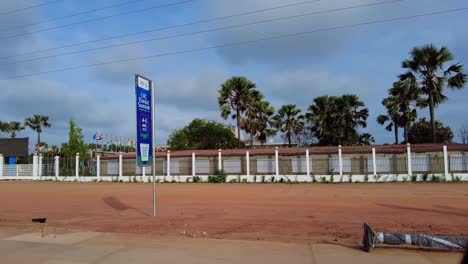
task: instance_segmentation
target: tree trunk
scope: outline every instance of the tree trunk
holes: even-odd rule
[[[37,145],[37,147],[40,143],[41,141],[40,138],[40,134],[42,133],[38,132],[38,137],[37,142],[38,140]]]
[[[408,137],[409,131],[408,133],[409,128],[409,124],[407,123],[406,122],[404,130],[405,136],[405,141],[406,143],[410,143],[409,140],[409,135]]]
[[[241,146],[240,131],[240,112],[239,108],[236,109],[237,119],[237,130],[238,144],[238,148],[242,147]]]
[[[434,98],[432,93],[430,93],[429,96],[429,100],[430,116],[432,132],[433,143],[436,143],[436,130],[435,125],[434,108]]]
[[[288,136],[288,147],[291,147],[291,133],[289,132],[287,136]]]
[[[395,140],[395,144],[398,145],[399,143],[398,127],[398,124],[395,123],[394,126]]]
[[[250,137],[250,148],[253,148],[254,138],[254,136],[251,132]]]

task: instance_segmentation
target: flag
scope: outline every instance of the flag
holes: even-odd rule
[[[97,140],[97,131],[93,136],[93,140]]]
[[[107,141],[107,143],[112,143],[113,141],[113,139],[111,135],[110,137]]]
[[[101,141],[99,140],[103,140],[103,135],[102,134],[98,136],[96,140]]]
[[[133,141],[132,140],[128,140],[128,146],[133,146]]]

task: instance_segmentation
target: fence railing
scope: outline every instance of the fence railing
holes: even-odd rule
[[[157,157],[154,162],[157,176],[169,177],[194,176],[205,176],[214,175],[220,170],[233,177],[238,176],[248,177],[261,176],[270,176],[279,178],[283,176],[298,176],[302,179],[310,179],[317,176],[336,176],[343,180],[343,176],[347,176],[351,180],[353,175],[372,176],[376,179],[383,175],[395,177],[408,180],[414,175],[440,175],[449,181],[455,179],[457,174],[466,174],[468,181],[468,153],[460,152],[448,152],[446,146],[438,152],[422,153],[412,153],[409,145],[405,154],[385,153],[377,153],[374,148],[371,153],[343,154],[340,147],[336,154],[311,155],[307,149],[303,154],[282,155],[277,148],[274,155],[253,156],[247,150],[244,156],[223,156],[221,149],[217,156],[207,157],[197,157],[194,152],[190,157],[171,157],[169,152],[166,157]],[[36,179],[55,177],[68,177],[76,179],[83,177],[90,177],[96,180],[109,179],[117,179],[133,177],[140,177],[152,175],[152,167],[144,168],[137,167],[134,159],[124,159],[122,153],[116,159],[101,159],[101,157],[83,159],[79,156],[69,158],[33,156],[33,164],[9,165],[3,164],[3,158],[0,154],[0,179],[15,177],[29,177]]]

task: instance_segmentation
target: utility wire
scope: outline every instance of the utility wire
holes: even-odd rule
[[[164,40],[169,39],[187,36],[198,35],[198,34],[214,32],[230,29],[254,25],[286,20],[303,17],[346,10],[356,9],[360,8],[373,6],[386,4],[403,1],[401,0],[392,0],[383,2],[346,7],[327,10],[308,13],[289,16],[272,19],[264,20],[253,22],[212,29],[198,31],[181,34],[171,35],[173,36],[160,37],[142,40],[123,43],[88,49],[64,53],[41,57],[17,61],[5,63],[1,63],[0,66],[3,66],[47,59],[69,55],[82,53],[111,48],[130,45],[138,44],[160,40]]]
[[[290,4],[284,5],[263,9],[243,13],[239,13],[210,19],[200,20],[182,24],[175,25],[159,28],[130,33],[116,36],[87,41],[79,42],[61,46],[39,50],[34,51],[21,54],[13,55],[2,57],[0,59],[8,59],[17,57],[22,56],[45,52],[60,49],[72,47],[93,43],[109,40],[127,37],[137,35],[171,29],[200,24],[205,23],[222,20],[230,18],[248,15],[274,10],[290,7],[312,3],[318,2],[321,0],[313,0],[309,1],[301,2]]]
[[[223,44],[193,49],[157,54],[146,56],[124,59],[105,62],[84,65],[65,68],[23,75],[12,76],[11,79],[16,79],[33,76],[80,69],[100,66],[131,61],[144,60],[144,59],[157,58],[181,54],[193,53],[212,49],[225,48],[241,45],[245,45],[255,43],[272,40],[291,37],[300,36],[321,32],[358,27],[361,26],[391,22],[405,20],[422,17],[432,16],[468,10],[468,7],[459,8],[429,13],[420,14],[402,17],[380,20],[359,23],[313,30],[314,31],[307,31],[280,35],[244,41]]]
[[[0,29],[2,31],[10,31],[14,29],[27,27],[30,26],[34,26],[46,23],[63,19],[68,18],[79,16],[81,15],[99,11],[103,10],[117,7],[130,4],[133,3],[144,1],[145,0],[134,0],[130,1],[118,4],[101,7],[90,10],[72,14],[54,18],[37,22],[28,24],[25,24],[18,26],[8,28],[4,28]]]
[[[8,11],[7,11],[0,13],[0,15],[5,15],[22,11],[39,7],[52,4],[63,1],[64,0],[53,0],[55,1],[51,1],[40,4],[30,6],[14,10]]]
[[[141,9],[129,11],[124,12],[106,16],[90,19],[77,22],[70,23],[58,26],[52,27],[47,28],[39,30],[23,33],[12,35],[5,37],[1,37],[0,40],[9,39],[27,35],[31,35],[36,33],[49,31],[62,28],[68,27],[74,25],[87,23],[95,21],[107,19],[119,16],[126,15],[134,13],[149,11],[149,10],[156,9],[173,6],[184,4],[195,1],[197,0],[183,0],[185,1],[181,1],[162,5],[153,6]]]

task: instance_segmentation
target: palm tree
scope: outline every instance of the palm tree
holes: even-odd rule
[[[451,62],[454,58],[451,52],[445,46],[439,49],[432,44],[421,47],[416,47],[410,52],[411,58],[402,62],[402,67],[409,70],[400,76],[401,80],[411,80],[419,83],[420,89],[427,97],[428,106],[429,104],[433,143],[436,143],[436,136],[434,110],[438,105],[446,101],[447,97],[443,94],[445,86],[452,89],[463,89],[467,81],[467,76],[463,71],[463,65],[457,64],[452,64],[447,67],[447,63]]]
[[[37,132],[38,137],[37,138],[37,144],[38,146],[41,142],[40,137],[42,130],[43,127],[47,127],[47,128],[51,127],[51,125],[48,120],[49,120],[49,117],[45,116],[37,115],[35,115],[31,118],[26,118],[24,122],[24,125],[29,127],[33,130]]]
[[[359,141],[359,136],[356,128],[363,127],[363,128],[367,127],[367,119],[369,115],[368,110],[365,106],[364,102],[359,100],[359,98],[355,95],[347,94],[337,98],[336,105],[337,109],[336,114],[336,121],[338,125],[337,129],[340,135],[338,144],[340,145],[343,144],[350,145],[355,143]]]
[[[7,124],[7,127],[6,132],[11,133],[11,138],[16,138],[17,131],[18,133],[26,128],[19,122],[13,121]]]
[[[308,107],[308,111],[306,115],[307,122],[311,124],[311,130],[319,141],[320,145],[326,145],[333,144],[335,120],[336,104],[336,97],[332,96],[322,96],[314,99],[314,103]]]
[[[418,87],[417,83],[409,81],[400,81],[394,83],[392,88],[389,89],[389,94],[393,104],[397,105],[400,116],[400,125],[404,128],[404,132],[405,142],[409,143],[408,142],[408,134],[409,128],[411,124],[417,117],[417,113],[416,109],[412,109],[412,106],[422,106],[426,103],[420,99],[421,92]]]
[[[0,132],[7,132],[8,126],[8,124],[4,122],[0,121]]]
[[[288,140],[288,146],[291,147],[292,137],[293,133],[298,133],[302,131],[305,125],[304,120],[304,116],[300,115],[301,111],[296,105],[293,104],[283,105],[279,110],[276,116],[273,118],[275,123],[275,127],[284,133],[284,137]]]
[[[232,111],[234,111],[234,113],[231,117],[237,121],[237,131],[238,145],[240,148],[241,142],[241,138],[240,134],[243,127],[242,120],[242,115],[247,109],[248,103],[254,92],[256,87],[255,83],[252,82],[244,77],[233,77],[224,83],[223,83],[219,92],[218,103],[221,110],[221,115],[224,119],[228,118]]]
[[[257,118],[258,113],[261,109],[260,108],[263,96],[259,91],[253,90],[250,95],[246,104],[245,116],[241,118],[241,122],[242,126],[246,132],[250,135],[250,147],[253,147],[254,138],[257,133],[259,128],[259,124]]]
[[[382,125],[385,125],[385,123],[389,122],[387,126],[385,127],[387,131],[392,131],[392,128],[393,129],[395,136],[395,144],[399,144],[399,136],[398,129],[400,126],[401,121],[400,119],[399,112],[399,108],[396,102],[396,98],[391,96],[386,98],[382,101],[382,103],[387,109],[387,115],[379,115],[377,118],[377,122]]]
[[[256,101],[256,103],[250,106],[248,111],[247,109],[245,124],[246,129],[251,135],[251,147],[253,144],[253,136],[260,142],[262,147],[267,140],[267,138],[276,135],[276,131],[274,128],[273,130],[274,124],[271,117],[275,114],[275,109],[271,106],[269,102],[265,101]]]

